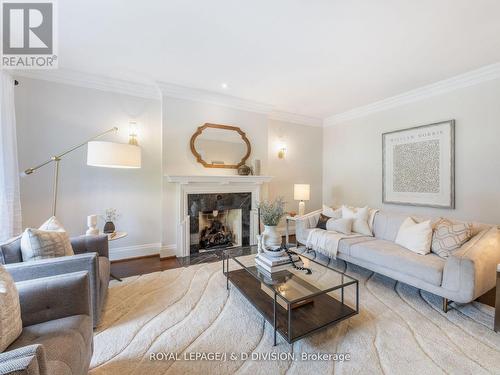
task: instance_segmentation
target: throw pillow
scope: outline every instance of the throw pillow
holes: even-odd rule
[[[361,234],[368,236],[373,236],[372,231],[368,222],[369,218],[369,209],[367,206],[362,208],[351,208],[344,205],[342,208],[342,218],[353,219],[352,230],[353,232]]]
[[[430,250],[432,238],[432,226],[430,220],[425,221],[417,224],[410,216],[401,224],[395,242],[396,243],[416,253],[424,255],[430,253]]]
[[[21,240],[21,250],[23,261],[31,261],[64,256],[70,255],[74,255],[69,237],[66,232],[46,231],[28,228],[23,234]]]
[[[327,221],[326,225],[326,229],[329,231],[334,231],[339,232],[345,234],[351,234],[352,232],[353,219],[347,218],[334,219],[332,218]]]
[[[50,218],[39,227],[40,230],[48,231],[65,232],[67,232],[66,231],[62,225],[55,216],[53,216]]]
[[[340,219],[342,216],[342,212],[341,208],[335,209],[331,207],[324,205],[323,204],[322,210],[322,214],[331,218],[338,219]]]
[[[21,313],[18,292],[14,282],[10,275],[0,263],[0,354],[15,341],[20,336],[22,329]]]
[[[472,237],[472,228],[471,224],[465,223],[454,223],[447,219],[442,218],[435,226],[432,241],[431,251],[444,258],[449,257],[453,251],[458,249]]]
[[[318,222],[316,226],[316,228],[326,230],[326,224],[330,218],[330,217],[327,216],[323,214],[320,214],[320,216]]]

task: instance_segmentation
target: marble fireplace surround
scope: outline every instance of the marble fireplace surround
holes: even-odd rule
[[[268,176],[249,176],[227,175],[222,176],[200,175],[167,175],[166,177],[168,182],[176,184],[176,203],[177,205],[175,223],[176,223],[176,257],[190,256],[190,221],[188,199],[189,194],[243,193],[248,192],[252,195],[251,201],[250,220],[250,245],[255,244],[258,231],[257,227],[258,223],[257,210],[255,206],[256,202],[260,200],[263,184],[271,181],[272,177]]]

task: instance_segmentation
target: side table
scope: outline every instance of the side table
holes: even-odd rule
[[[108,234],[108,242],[118,240],[127,237],[128,233],[126,232],[116,232]],[[110,273],[110,276],[114,279],[120,282],[122,282],[122,279],[114,275],[112,274],[114,273]]]
[[[495,306],[496,304],[495,312],[494,329],[496,332],[500,332],[500,263],[497,267],[497,273],[496,294],[496,301]]]
[[[290,222],[295,222],[297,217],[298,216],[291,216],[287,215],[286,218],[286,224],[285,241],[285,245],[288,249],[290,245],[289,238],[289,226]]]

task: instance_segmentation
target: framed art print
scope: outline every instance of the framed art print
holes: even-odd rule
[[[412,205],[447,208],[455,208],[454,158],[455,136],[455,120],[448,121],[395,131],[382,134],[383,156],[383,203]]]

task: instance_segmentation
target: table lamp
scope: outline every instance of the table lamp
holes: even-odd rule
[[[301,216],[305,214],[305,201],[311,200],[310,199],[310,185],[308,184],[294,184],[294,200],[298,200],[299,202],[299,216]]]

